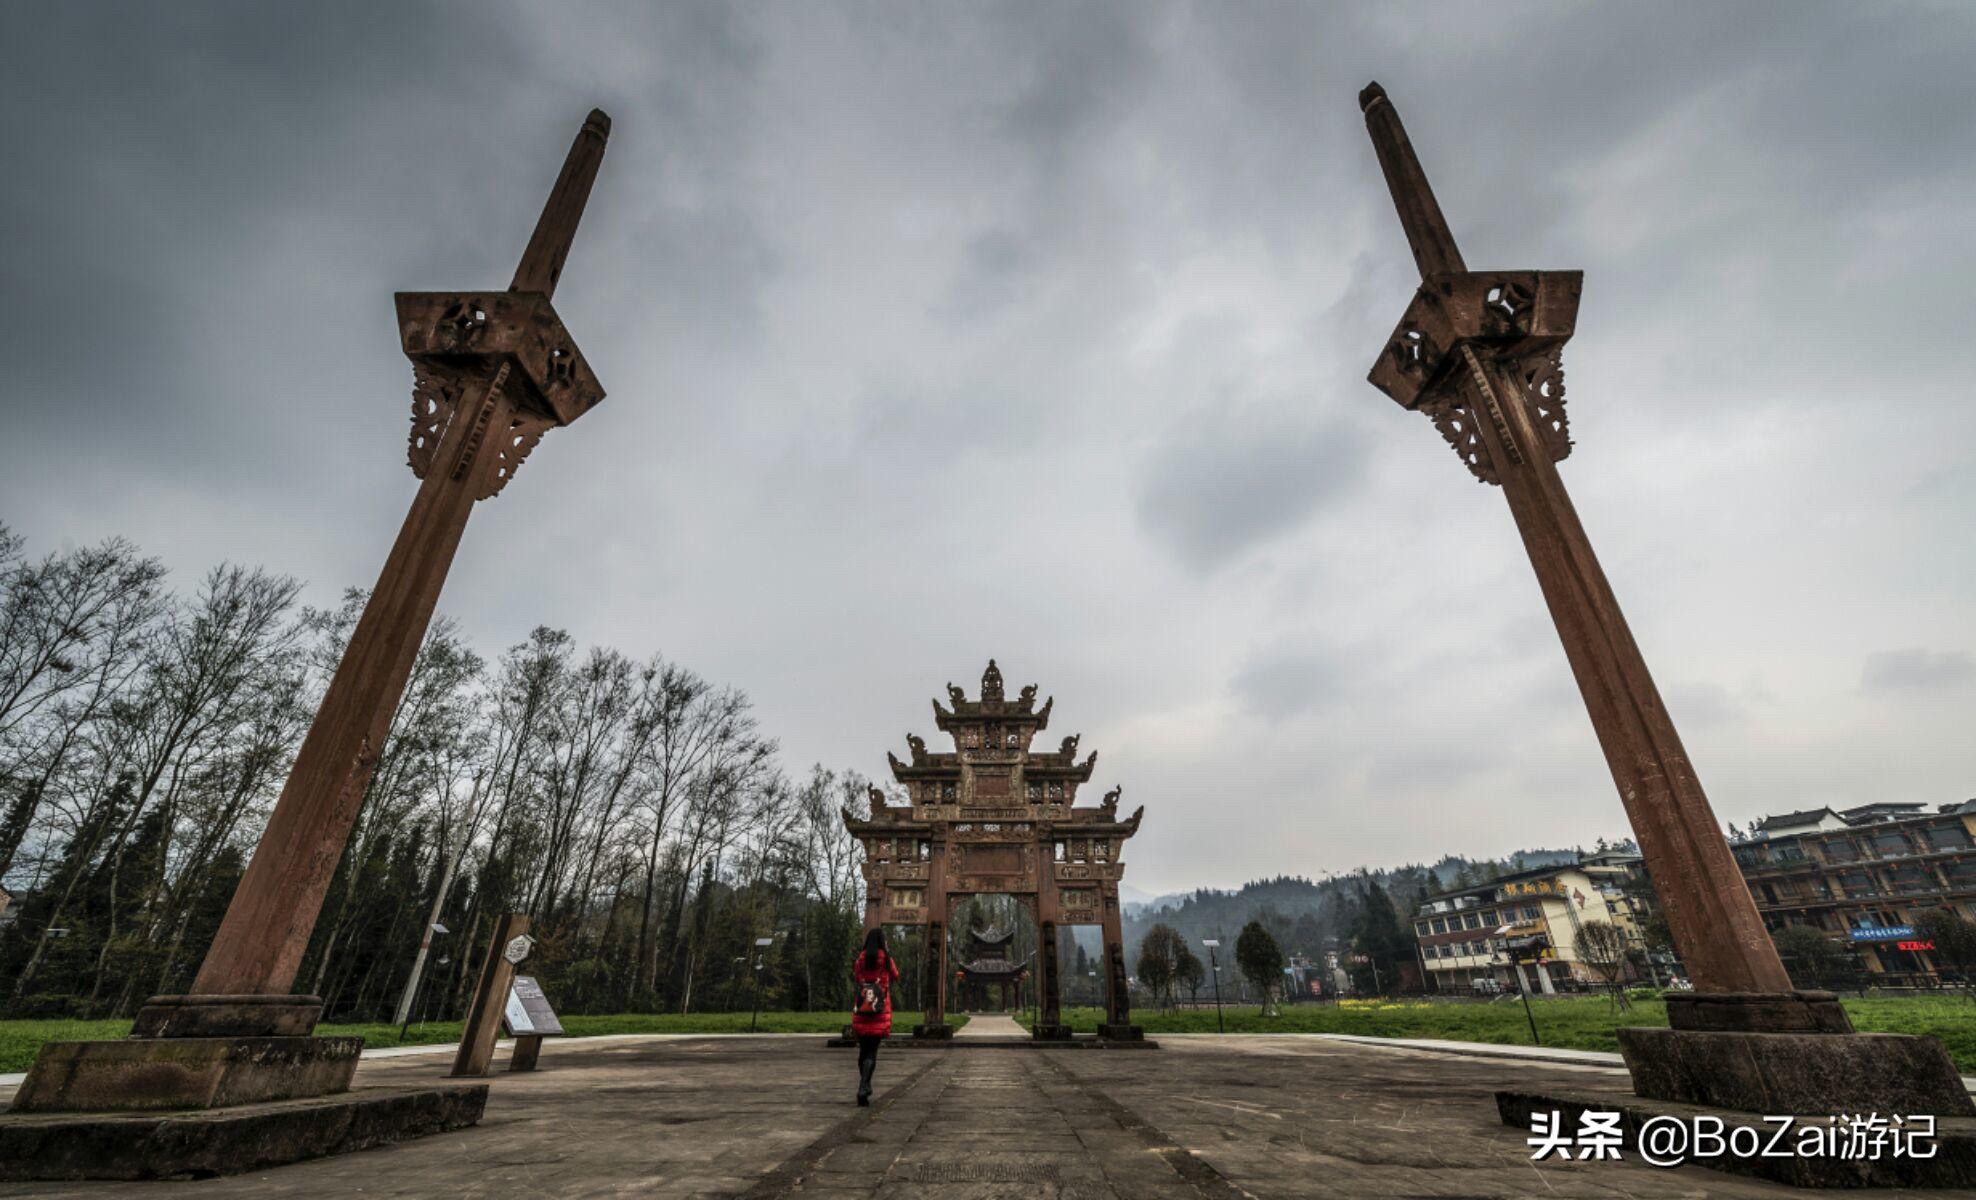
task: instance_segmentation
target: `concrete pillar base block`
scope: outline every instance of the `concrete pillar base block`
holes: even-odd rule
[[[1670,1027],[1677,1030],[1700,1031],[1845,1034],[1854,1031],[1849,1018],[1835,993],[1820,991],[1796,991],[1776,993],[1733,992],[1690,992],[1669,994],[1666,999]]]
[[[912,1031],[913,1038],[924,1040],[951,1040],[954,1036],[955,1030],[953,1026],[943,1022],[915,1025]]]
[[[348,1090],[364,1043],[361,1037],[268,1037],[260,1038],[141,1038],[44,1044],[12,1102],[12,1113],[86,1112],[101,1113],[214,1108],[336,1094]]]
[[[1976,1109],[1945,1046],[1936,1037],[1878,1033],[1828,1034],[1701,1031],[1651,1028],[1621,1028],[1617,1037],[1637,1095],[1645,1099],[1738,1110],[1748,1113],[1829,1115],[1855,1113],[1976,1117]]]
[[[245,1105],[209,1111],[141,1114],[8,1113],[0,1116],[0,1180],[136,1180],[230,1175],[388,1144],[471,1126],[481,1120],[489,1089],[487,1084],[450,1084],[409,1088],[361,1088],[336,1096]]]
[[[138,1038],[247,1037],[309,1037],[323,1012],[323,999],[310,995],[261,995],[194,994],[152,996],[140,1007],[130,1036]]]

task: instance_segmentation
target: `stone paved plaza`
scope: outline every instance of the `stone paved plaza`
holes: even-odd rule
[[[0,1185],[0,1194],[42,1197],[574,1197],[927,1197],[933,1200],[1243,1197],[1669,1197],[1794,1195],[1794,1190],[1689,1167],[1668,1172],[1631,1162],[1530,1163],[1522,1134],[1499,1124],[1491,1095],[1498,1087],[1624,1087],[1622,1071],[1345,1044],[1314,1037],[1164,1037],[1159,1050],[1037,1049],[966,1043],[942,1050],[892,1046],[880,1059],[877,1096],[868,1110],[853,1105],[854,1054],[806,1036],[727,1036],[551,1042],[536,1074],[497,1074],[484,1122],[469,1131],[231,1178],[144,1184]],[[440,1053],[365,1061],[358,1086],[441,1080],[450,1058]]]

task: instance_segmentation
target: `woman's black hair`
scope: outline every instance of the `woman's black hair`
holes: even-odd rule
[[[863,944],[863,965],[865,969],[876,971],[879,967],[882,959],[887,953],[886,943],[882,927],[874,927],[867,932]]]

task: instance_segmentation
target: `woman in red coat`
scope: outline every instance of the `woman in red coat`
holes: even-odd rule
[[[875,927],[867,933],[861,953],[854,958],[852,965],[854,981],[852,1028],[858,1042],[860,1082],[857,1092],[857,1104],[868,1107],[879,1044],[891,1031],[891,986],[899,977],[899,970],[887,951],[882,928]]]

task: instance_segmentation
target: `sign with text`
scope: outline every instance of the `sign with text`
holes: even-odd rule
[[[1498,902],[1518,897],[1533,896],[1560,896],[1566,893],[1560,881],[1552,879],[1530,881],[1514,882],[1499,886],[1495,891],[1495,898]]]
[[[1850,941],[1896,941],[1915,938],[1915,931],[1912,925],[1893,925],[1889,926],[1863,926],[1849,929],[1848,934]]]
[[[515,976],[511,987],[504,1015],[504,1022],[511,1035],[564,1036],[565,1032],[537,981],[533,977]]]

